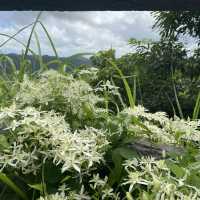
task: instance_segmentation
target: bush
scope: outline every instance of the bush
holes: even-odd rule
[[[53,70],[48,70],[33,76],[25,74],[22,82],[18,83],[18,89],[10,99],[10,105],[1,105],[0,118],[0,172],[1,188],[1,199],[27,199],[50,200],[83,199],[165,199],[200,199],[199,156],[200,133],[199,128],[199,120],[194,121],[177,118],[170,118],[163,112],[150,113],[142,106],[138,105],[131,108],[126,107],[113,113],[109,105],[115,95],[120,95],[118,88],[107,82],[94,87],[87,83],[88,77],[84,70],[79,72],[80,76],[75,78],[71,75],[63,74]]]

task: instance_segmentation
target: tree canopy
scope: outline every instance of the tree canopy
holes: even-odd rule
[[[158,11],[152,13],[156,21],[153,27],[154,28],[158,28],[159,31],[162,37],[172,37],[176,38],[183,34],[183,35],[187,34],[193,37],[200,39],[200,11]]]

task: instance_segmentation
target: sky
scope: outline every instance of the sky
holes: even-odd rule
[[[69,12],[57,12],[53,11],[49,12],[45,11],[42,14],[40,19],[48,31],[54,43],[59,55],[66,57],[78,53],[83,53],[87,52],[91,53],[112,48],[116,49],[116,55],[120,56],[129,52],[133,51],[128,44],[128,39],[132,38],[141,39],[147,39],[159,40],[159,35],[157,30],[152,30],[154,19],[149,11],[111,11]],[[31,23],[36,19],[38,12],[34,11],[0,11],[0,33],[12,35],[25,26]],[[1,44],[9,38],[1,35],[0,36],[0,53],[22,53],[23,46],[15,41],[11,40],[2,47]],[[41,50],[43,55],[53,55],[53,52],[46,36],[39,23],[36,28],[36,33],[40,41]],[[28,39],[31,29],[27,28],[15,38],[22,42],[26,43]],[[34,36],[31,43],[31,49],[37,52],[37,43]]]

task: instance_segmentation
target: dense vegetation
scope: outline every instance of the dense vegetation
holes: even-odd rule
[[[200,124],[199,115],[200,104],[199,85],[199,48],[194,53],[188,54],[187,50],[177,37],[163,35],[160,41],[152,41],[148,40],[140,41],[131,38],[129,42],[136,50],[119,58],[115,58],[115,50],[101,51],[90,57],[91,63],[68,69],[69,63],[59,59],[53,43],[47,31],[38,17],[32,25],[32,29],[28,43],[18,63],[14,62],[9,56],[2,55],[0,59],[0,200],[29,200],[49,200],[124,199],[131,200],[135,199],[144,200],[193,200],[200,199],[200,164],[199,160],[200,132],[199,128]],[[51,46],[55,53],[55,59],[47,62],[42,58],[38,37],[35,37],[38,47],[38,56],[30,47],[30,42],[37,24],[42,25],[50,41]],[[35,71],[32,66],[28,52],[32,54],[38,66]],[[163,12],[155,14],[162,19]],[[14,39],[11,35],[8,39]],[[55,65],[52,70],[51,64]]]

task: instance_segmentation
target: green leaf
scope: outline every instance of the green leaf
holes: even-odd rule
[[[193,120],[198,119],[199,114],[200,110],[200,92],[199,92],[197,97],[194,109],[193,114],[192,120],[193,118]]]
[[[130,136],[125,137],[122,142],[122,144],[126,144],[124,145],[131,143],[133,143],[138,139],[134,136],[130,135]]]
[[[25,51],[24,56],[25,59],[28,54],[29,48],[31,42],[32,36],[34,32],[35,28],[42,13],[42,11],[40,11],[36,18],[35,22],[33,24],[33,28],[32,26],[31,32],[29,36]]]
[[[175,139],[178,140],[186,133],[184,132],[177,131],[175,134]]]
[[[112,153],[112,159],[114,164],[114,168],[111,173],[109,177],[109,184],[112,185],[115,183],[118,183],[120,180],[122,175],[123,167],[122,163],[124,159],[132,159],[138,156],[135,151],[127,147],[120,147],[115,149],[114,149]]]
[[[24,47],[26,48],[26,44],[25,44],[19,40],[14,37],[20,32],[18,31],[17,33],[12,36],[11,36],[8,34],[6,34],[0,33],[0,36],[3,36],[8,38],[10,38],[3,43],[5,44],[0,44],[0,47],[2,47],[2,45],[6,44],[8,41],[12,39],[13,40],[19,44],[20,44]],[[36,54],[36,52],[35,52],[31,49],[30,48],[28,49],[31,54],[35,56]],[[32,25],[32,23],[30,24],[29,25],[24,27],[22,30],[26,29],[27,28]]]
[[[83,105],[83,109],[84,113],[88,119],[92,119],[94,115],[93,112],[93,111],[89,103],[84,103]]]
[[[145,191],[141,193],[143,194],[140,196],[142,196],[142,200],[153,200],[153,199],[149,193]]]
[[[186,182],[187,180],[187,183],[198,188],[200,188],[200,178],[196,173],[196,171],[192,171],[190,176],[188,176]]]
[[[66,176],[59,182],[62,183],[63,183],[71,178],[71,176]]]
[[[133,200],[133,198],[131,194],[129,193],[131,192],[126,192],[126,196],[127,200]]]
[[[166,159],[166,163],[170,170],[175,174],[177,178],[182,178],[185,174],[185,173],[184,169],[171,161],[167,160]]]
[[[39,184],[28,184],[28,186],[32,188],[41,192],[43,192],[43,187],[41,183],[37,183]]]
[[[0,135],[0,150],[3,150],[9,148],[10,145],[9,144],[6,137],[4,135]]]
[[[112,61],[107,59],[107,60],[118,73],[123,81],[125,87],[126,93],[128,97],[129,103],[131,108],[134,108],[135,104],[135,101],[134,96],[131,91],[130,87],[127,81],[119,67],[113,62]]]
[[[121,156],[126,159],[132,159],[136,157],[138,157],[138,155],[133,149],[126,147],[120,147],[122,148],[118,148],[118,151]]]
[[[119,151],[120,151],[118,148],[116,149],[112,152],[112,159],[114,164],[114,168],[111,172],[109,178],[109,180],[108,181],[111,186],[115,183],[120,181],[122,170],[123,169],[122,164],[122,160],[123,162],[122,156],[121,158]]]
[[[42,53],[39,40],[37,33],[34,31],[34,33],[35,37],[38,50],[38,55],[39,53],[38,58],[40,66],[40,68],[42,71],[44,66],[43,63]]]
[[[54,184],[59,182],[61,178],[62,174],[60,168],[57,166],[56,166],[50,162],[46,162],[48,163],[45,163],[45,180],[47,183]]]
[[[57,60],[58,58],[58,54],[56,50],[55,46],[52,40],[50,35],[44,25],[41,21],[38,21],[43,29],[49,41],[54,53],[56,57]],[[39,16],[38,14],[38,18],[39,20]]]
[[[9,178],[6,174],[0,172],[0,180],[7,185],[14,191],[15,191],[18,196],[19,196],[24,200],[28,200],[28,198],[24,192]]]
[[[133,116],[132,117],[132,122],[137,125],[141,127],[142,129],[146,130],[148,135],[150,136],[151,132],[152,133],[150,129],[140,121],[137,117]]]

